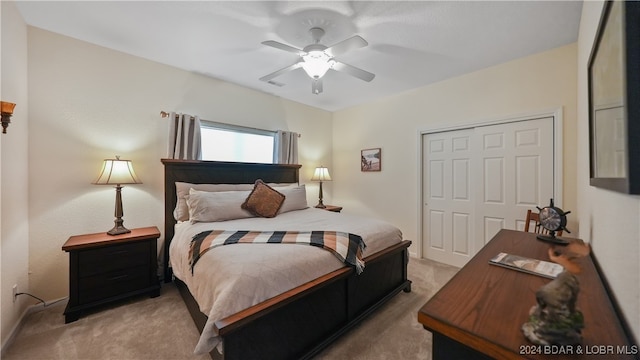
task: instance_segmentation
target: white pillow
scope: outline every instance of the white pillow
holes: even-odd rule
[[[253,217],[255,216],[248,211],[241,208],[242,204],[250,194],[250,191],[221,191],[215,192],[199,191],[194,189],[190,189],[186,202],[188,207],[189,219],[191,223],[221,221]]]
[[[174,218],[178,221],[185,221],[189,220],[189,210],[185,199],[188,197],[190,189],[209,192],[234,191],[249,191],[253,189],[254,184],[197,184],[182,182],[175,182],[177,201],[173,212]],[[272,187],[286,187],[297,186],[297,184],[281,183],[283,184],[268,184]]]
[[[279,192],[285,195],[285,199],[278,213],[280,214],[291,211],[296,210],[306,209],[308,207],[307,202],[305,185],[301,185],[299,186],[282,188],[278,188],[278,192]]]

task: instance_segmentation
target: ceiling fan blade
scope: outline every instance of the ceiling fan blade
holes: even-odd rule
[[[329,56],[334,57],[342,54],[351,50],[363,47],[368,45],[367,41],[357,35],[336,44],[324,50]]]
[[[344,72],[349,74],[362,80],[369,82],[375,78],[375,74],[366,71],[350,65],[336,61],[332,68],[335,70]]]
[[[291,65],[264,76],[259,79],[259,80],[267,82],[278,76],[279,76],[289,71],[291,71],[297,69],[301,67],[303,62],[304,61],[300,60],[295,63]]]
[[[270,40],[266,41],[263,41],[262,44],[290,52],[295,53],[301,56],[305,54],[305,52],[301,49],[296,48],[276,41]]]
[[[320,79],[313,79],[312,82],[312,93],[317,95],[323,92],[323,87],[322,78],[318,78]]]

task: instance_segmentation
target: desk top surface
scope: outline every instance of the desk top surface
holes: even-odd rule
[[[542,277],[488,264],[489,260],[497,254],[503,252],[548,261],[549,244],[536,240],[536,234],[510,230],[501,230],[486,246],[419,310],[418,320],[426,329],[439,333],[495,358],[520,358],[523,354],[535,359],[538,350],[544,354],[545,349],[537,349],[522,334],[521,327],[528,319],[529,310],[536,304],[535,292],[550,280]],[[583,342],[579,349],[573,346],[574,355],[566,357],[572,359],[592,357],[587,352],[602,359],[604,354],[615,354],[617,358],[625,358],[618,352],[627,350],[633,353],[633,348],[625,334],[591,258],[586,257],[579,260],[583,270],[578,276],[580,284],[577,306],[584,316]],[[575,357],[575,351],[582,351],[582,356]],[[554,354],[554,359],[565,358]]]

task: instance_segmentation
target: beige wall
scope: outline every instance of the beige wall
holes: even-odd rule
[[[594,252],[637,339],[640,335],[640,197],[622,194],[589,186],[589,169],[588,86],[587,66],[604,3],[587,1],[583,5],[578,45],[578,78],[577,84],[578,102],[577,106],[578,118],[578,176],[577,181],[580,230],[581,237],[591,243]]]
[[[418,183],[420,142],[419,131],[434,126],[465,124],[558,109],[562,109],[564,124],[564,169],[563,204],[557,204],[566,210],[573,210],[569,220],[569,228],[577,231],[577,205],[575,188],[576,176],[576,90],[576,43],[444,81],[393,97],[334,113],[334,169],[335,177],[334,196],[347,211],[386,219],[400,227],[406,238],[419,243],[418,217],[420,187]],[[382,171],[378,173],[361,173],[359,163],[360,149],[382,147]],[[411,251],[417,256],[415,243]]]
[[[3,347],[9,336],[28,304],[28,298],[21,296],[13,303],[12,285],[17,283],[19,291],[27,291],[29,286],[28,272],[29,230],[28,197],[28,134],[29,123],[27,93],[27,27],[13,2],[1,1],[0,5],[1,19],[1,68],[0,72],[1,84],[0,99],[17,104],[6,134],[0,134],[0,264],[1,280],[0,284],[1,330],[1,339]]]
[[[45,300],[67,296],[68,286],[68,256],[60,248],[70,235],[106,231],[112,227],[115,192],[112,187],[91,185],[100,170],[102,159],[118,155],[131,160],[143,184],[126,186],[123,190],[124,223],[127,228],[155,225],[163,230],[163,170],[160,159],[166,156],[167,121],[159,116],[161,110],[182,112],[199,115],[204,119],[271,130],[284,129],[301,133],[300,144],[301,179],[304,183],[311,177],[314,167],[322,163],[331,164],[331,113],[295,103],[266,94],[114,51],[36,28],[28,27],[30,125],[29,170],[30,250],[31,289]],[[316,203],[317,185],[312,183],[308,185],[309,203]]]

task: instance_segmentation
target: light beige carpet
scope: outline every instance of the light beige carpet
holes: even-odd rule
[[[142,297],[85,315],[75,322],[64,325],[63,306],[54,306],[30,315],[13,343],[2,356],[3,360],[54,359],[109,359],[126,360],[149,359],[209,359],[208,355],[193,356],[193,350],[197,342],[199,335],[177,290],[173,284],[163,284],[161,296],[154,298]],[[321,360],[346,359],[431,359],[431,334],[417,322],[417,312],[428,299],[457,272],[457,268],[426,260],[413,259],[409,261],[408,274],[413,283],[411,293],[402,292],[364,321],[316,357]]]

